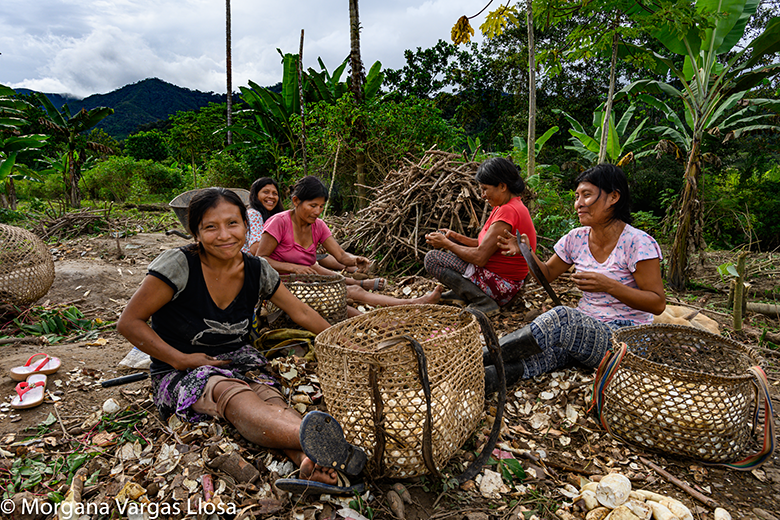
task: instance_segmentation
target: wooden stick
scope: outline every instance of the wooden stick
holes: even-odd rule
[[[41,336],[24,336],[26,337],[18,338],[15,337],[0,339],[0,345],[11,344],[21,342],[31,342],[36,341],[40,342]]]
[[[639,457],[641,462],[655,471],[669,482],[679,487],[695,499],[714,509],[721,506],[714,500],[693,489],[687,484],[681,480],[675,477],[665,470],[643,457]]]

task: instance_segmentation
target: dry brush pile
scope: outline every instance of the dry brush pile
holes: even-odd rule
[[[375,192],[371,204],[349,219],[332,218],[334,234],[344,248],[375,257],[380,269],[386,270],[391,266],[401,274],[413,267],[420,265],[426,252],[430,249],[425,242],[425,234],[445,227],[462,234],[475,237],[488,215],[491,207],[481,199],[479,184],[473,179],[479,163],[466,159],[463,155],[431,149],[417,163],[406,159],[406,164],[397,170],[392,170]]]

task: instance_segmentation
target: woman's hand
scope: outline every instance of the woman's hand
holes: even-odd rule
[[[306,274],[304,275],[313,274],[318,274],[317,270],[312,266],[308,266],[297,264],[286,263],[285,266],[289,268],[289,272],[296,274]]]
[[[520,253],[520,248],[517,239],[517,237],[507,230],[504,230],[502,234],[497,237],[498,247],[503,250],[501,254],[505,256],[515,256]],[[522,243],[523,243],[530,248],[530,240],[526,234],[522,234],[520,237]]]
[[[197,368],[203,366],[210,366],[219,367],[229,365],[232,360],[221,360],[203,353],[195,353],[191,354],[184,354],[174,367],[178,370],[185,370]]]
[[[603,274],[599,273],[585,271],[583,272],[577,272],[572,275],[572,279],[580,290],[584,292],[599,292],[610,293],[616,285],[614,284],[623,285],[613,279],[608,277]]]
[[[449,230],[440,230],[435,232],[429,233],[425,235],[426,243],[431,246],[438,249],[444,248],[450,241],[449,236],[448,238],[447,233],[453,233]]]
[[[355,265],[360,273],[365,273],[369,270],[370,262],[368,258],[361,256],[355,256]]]

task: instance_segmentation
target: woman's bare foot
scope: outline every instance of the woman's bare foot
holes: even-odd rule
[[[421,297],[409,300],[409,304],[434,304],[439,301],[444,290],[444,287],[438,284],[434,289],[434,290],[428,293]]]
[[[304,457],[301,462],[300,467],[300,475],[303,479],[310,480],[327,484],[334,485],[337,483],[337,475],[335,470],[331,468],[324,468],[316,464],[310,459],[308,457]]]

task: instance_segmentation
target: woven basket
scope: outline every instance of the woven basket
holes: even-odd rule
[[[21,228],[0,224],[0,303],[20,306],[24,306],[34,302],[46,294],[51,286],[55,275],[53,259],[46,244],[39,238],[30,232]]]
[[[191,200],[201,189],[193,189],[179,195],[169,202],[169,206],[173,211],[186,231],[189,233],[188,214],[189,204]],[[240,188],[228,188],[232,191],[236,193],[247,207],[249,206],[249,197],[250,193],[248,190]]]
[[[432,305],[406,305],[378,309],[335,325],[319,334],[314,342],[318,362],[317,371],[329,412],[342,424],[348,441],[362,447],[369,457],[369,471],[377,477],[406,478],[428,473],[438,473],[472,433],[482,415],[484,400],[484,373],[480,337],[480,325],[475,317],[452,307]],[[425,431],[430,424],[428,442]]]
[[[603,425],[614,437],[656,451],[689,457],[708,462],[721,463],[736,461],[743,457],[752,440],[751,429],[751,413],[758,410],[756,374],[761,378],[763,372],[759,367],[762,362],[752,349],[733,340],[689,327],[675,325],[660,324],[622,328],[613,334],[613,351],[602,364],[597,375],[594,396]],[[765,425],[765,440],[770,432],[773,450],[774,438],[770,402],[765,402],[768,421]]]
[[[308,305],[332,325],[347,319],[346,286],[345,278],[341,275],[291,274],[280,275],[282,282],[294,296]],[[269,322],[273,323],[274,328],[297,328],[298,326],[277,307],[269,301],[267,309],[269,316]],[[279,319],[275,319],[278,315]]]

